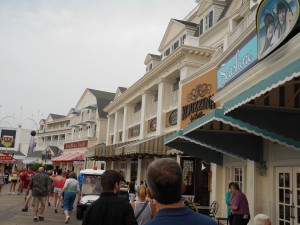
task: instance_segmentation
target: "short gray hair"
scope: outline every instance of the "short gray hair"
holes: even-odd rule
[[[163,204],[170,204],[175,203],[180,201],[182,193],[183,185],[183,176],[182,171],[179,165],[175,160],[168,158],[161,158],[163,159],[158,159],[152,162],[149,166],[147,170],[146,177],[147,184],[151,193],[152,197],[160,203]]]
[[[264,214],[257,214],[254,218],[254,224],[257,225],[264,225],[266,220],[269,220],[269,216]]]

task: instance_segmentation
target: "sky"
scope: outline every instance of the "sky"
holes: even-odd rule
[[[86,88],[115,92],[118,86],[129,87],[145,73],[144,61],[147,53],[159,54],[158,48],[171,18],[182,19],[197,5],[194,0],[129,0],[123,1],[97,0],[0,0],[0,126],[14,126],[19,123],[26,127],[30,128],[35,126],[33,120],[38,123],[40,119],[45,118],[51,113],[66,115],[70,108],[74,107]]]

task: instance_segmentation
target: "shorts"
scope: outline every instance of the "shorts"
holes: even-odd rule
[[[11,180],[12,183],[17,183],[19,181],[17,180]]]
[[[47,197],[45,196],[33,196],[32,205],[33,206],[38,206],[39,204],[40,202],[41,204],[41,205],[45,206],[46,201]]]
[[[58,194],[58,196],[61,196],[62,190],[62,188],[58,188],[54,187],[54,191],[53,192]]]
[[[72,211],[74,202],[76,198],[76,192],[65,192],[64,194],[63,205],[64,211]]]
[[[28,196],[26,193],[27,193],[27,188],[25,191],[24,189],[24,194],[25,198],[29,199],[30,197],[31,199],[32,194],[32,190],[29,190]]]

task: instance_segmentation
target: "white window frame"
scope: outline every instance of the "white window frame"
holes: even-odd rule
[[[245,171],[246,171],[244,166],[227,166],[226,169],[226,181],[225,190],[228,191],[228,184],[231,182],[235,182],[239,184],[240,188],[240,189],[243,193],[245,190],[245,184],[246,176]],[[238,169],[238,173],[234,173],[237,172]]]

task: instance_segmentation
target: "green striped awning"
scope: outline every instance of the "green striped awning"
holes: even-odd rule
[[[230,100],[225,103],[223,107],[225,114],[260,96],[277,87],[295,78],[300,76],[300,58],[299,58],[287,65],[283,68],[250,88],[246,90]]]

